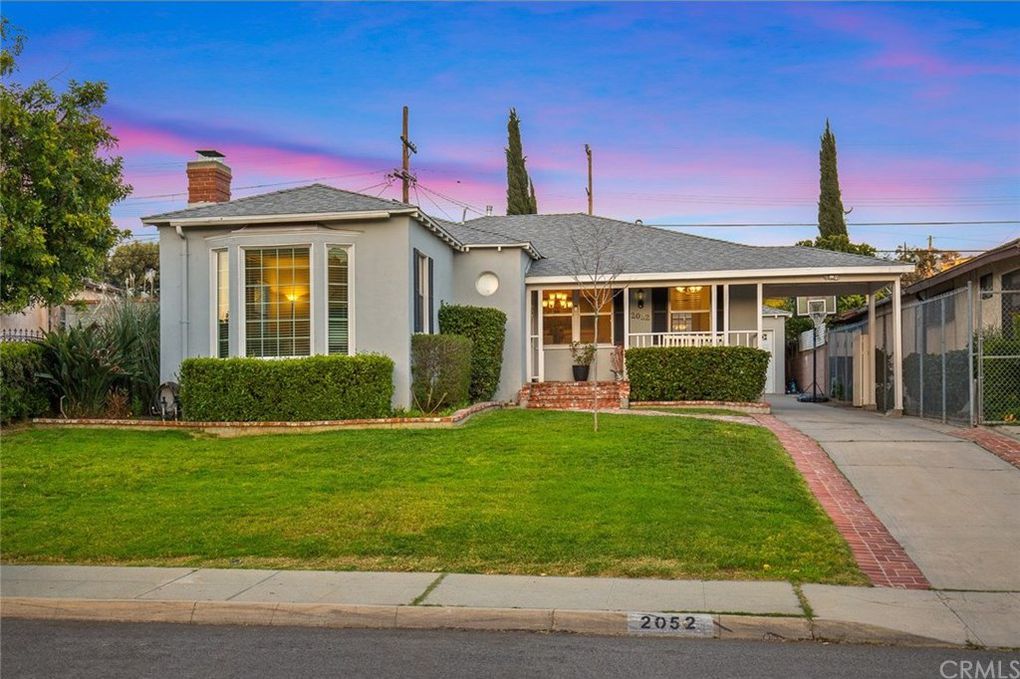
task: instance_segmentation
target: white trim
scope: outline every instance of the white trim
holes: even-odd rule
[[[730,283],[723,283],[723,328],[724,336],[728,338],[730,330]]]
[[[328,236],[332,237],[337,236],[357,237],[364,234],[364,230],[335,229],[325,226],[308,227],[297,226],[292,228],[284,227],[273,229],[267,229],[249,230],[245,228],[237,229],[226,234],[220,234],[203,238],[210,247],[220,247],[219,243],[228,243],[234,239],[251,239],[255,238],[270,239],[277,237],[285,237],[304,238],[324,235],[322,229],[328,229]]]
[[[541,254],[535,249],[532,243],[528,242],[521,242],[519,243],[502,243],[466,244],[461,247],[464,252],[470,252],[470,250],[475,248],[484,249],[496,249],[500,251],[505,248],[517,248],[525,250],[533,259],[538,259],[542,258]]]
[[[717,331],[717,285],[713,283],[710,287],[710,331],[714,333]]]
[[[402,211],[370,211],[348,212],[314,213],[297,213],[274,215],[247,215],[235,216],[174,218],[163,220],[155,220],[143,223],[150,225],[168,224],[173,227],[182,226],[213,226],[223,224],[254,224],[300,222],[309,221],[347,221],[388,219],[395,215],[410,215],[416,210],[406,210]]]
[[[229,316],[231,297],[231,281],[230,250],[227,246],[209,250],[210,264],[210,293],[209,298],[211,302],[209,306],[210,312],[209,334],[210,338],[210,357],[219,358],[218,325],[218,313],[219,295],[218,284],[219,280],[218,259],[217,255],[221,252],[226,253],[227,261],[227,296],[228,318],[228,333],[227,358],[231,356],[230,347]]]
[[[763,284],[759,281],[756,286],[756,324],[758,348],[761,348],[763,341],[763,317],[762,313],[763,301]]]
[[[833,268],[813,267],[778,269],[759,269],[681,272],[633,273],[620,275],[614,280],[622,282],[665,281],[701,281],[726,278],[735,279],[758,278],[773,278],[810,276],[817,277],[819,281],[803,281],[807,282],[834,282],[826,277],[834,275],[842,276],[859,275],[880,277],[883,275],[907,273],[913,270],[912,265],[898,265],[890,263],[888,266],[884,265],[853,267],[837,267]],[[577,283],[571,275],[562,276],[536,276],[526,277],[525,283],[529,285]]]
[[[903,339],[901,295],[901,281],[898,276],[893,282],[893,357],[894,379],[894,410],[901,414],[903,410]]]

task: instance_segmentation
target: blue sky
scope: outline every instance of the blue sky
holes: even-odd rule
[[[310,4],[288,3],[75,4],[6,2],[1,11],[28,36],[17,79],[104,80],[110,85],[106,117],[117,136],[134,195],[114,210],[118,223],[146,234],[137,217],[181,205],[185,166],[194,148],[215,147],[227,153],[238,197],[315,178],[346,188],[399,197],[383,176],[399,163],[400,106],[410,105],[422,207],[441,216],[460,217],[464,205],[505,209],[504,148],[507,110],[516,105],[522,119],[525,148],[542,212],[578,212],[586,208],[584,143],[594,147],[597,213],[647,223],[812,222],[816,219],[818,138],[827,116],[837,134],[842,187],[851,222],[1020,219],[1020,6],[1013,4],[639,4]],[[992,246],[1020,234],[1018,224],[923,228],[881,227],[851,229],[852,237],[886,248],[935,236],[936,246],[973,250]],[[814,235],[814,228],[691,228],[696,233],[755,243],[785,243]]]

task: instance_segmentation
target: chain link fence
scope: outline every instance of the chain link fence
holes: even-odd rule
[[[827,393],[835,400],[855,403],[855,360],[862,334],[866,333],[867,325],[866,320],[857,323],[831,328],[827,334],[828,356],[828,385]]]
[[[976,332],[976,375],[979,422],[990,424],[1020,424],[1020,290],[995,290],[984,290],[980,292],[978,307],[979,326]]]
[[[973,326],[970,299],[967,288],[962,288],[922,301],[903,305],[903,350],[904,414],[969,424],[972,420],[972,386]]]

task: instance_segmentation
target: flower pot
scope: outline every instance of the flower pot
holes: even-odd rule
[[[573,365],[572,367],[574,380],[579,382],[588,381],[590,366],[586,365]]]

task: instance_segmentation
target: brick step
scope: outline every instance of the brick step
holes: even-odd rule
[[[543,409],[573,409],[584,410],[592,408],[593,400],[597,398],[597,407],[601,409],[618,408],[625,404],[629,393],[629,382],[546,382],[524,385],[519,394],[519,401],[528,408]]]

